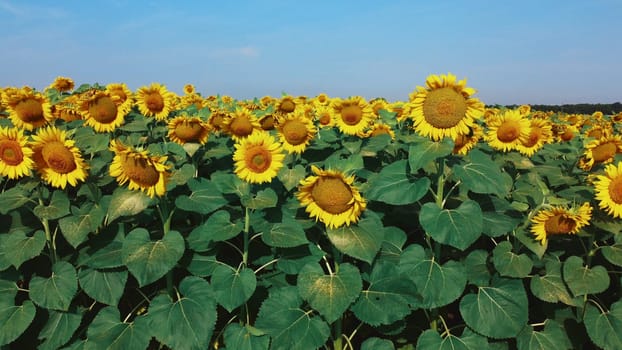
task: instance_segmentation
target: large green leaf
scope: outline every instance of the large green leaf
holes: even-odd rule
[[[3,243],[4,259],[11,263],[15,268],[19,268],[22,264],[24,262],[38,256],[46,245],[45,233],[41,230],[37,230],[31,237],[22,231],[17,231],[13,232],[5,238]]]
[[[60,261],[52,265],[52,272],[50,277],[44,278],[36,276],[31,279],[29,292],[31,300],[40,307],[64,311],[67,311],[78,288],[77,274],[74,268],[70,263],[64,261]]]
[[[508,174],[501,171],[499,165],[492,161],[489,156],[478,150],[471,150],[468,155],[468,160],[462,164],[458,164],[452,167],[453,171],[457,179],[461,180],[465,187],[473,192],[486,194],[491,193],[503,197],[508,194],[512,184],[512,179]]]
[[[548,245],[548,241],[543,245],[538,241],[535,240],[533,235],[525,230],[525,228],[518,228],[514,233],[515,237],[527,248],[535,254],[541,259],[546,251]]]
[[[485,211],[482,213],[483,217],[483,225],[482,232],[486,235],[492,237],[498,237],[512,232],[522,221],[522,217],[513,217],[502,211]]]
[[[444,350],[475,350],[486,349],[488,348],[488,344],[485,338],[476,336],[472,334],[463,334],[463,336],[459,337],[448,332],[443,334],[443,338],[437,331],[429,329],[423,332],[417,340],[417,349]]]
[[[427,203],[423,205],[419,213],[419,220],[422,226],[425,230],[435,241],[446,244],[461,250],[465,250],[481,236],[483,225],[482,212],[477,202],[470,200],[465,200],[455,209],[442,209],[434,203]]]
[[[283,216],[281,223],[274,223],[270,225],[263,230],[261,238],[262,238],[263,242],[272,247],[289,248],[298,246],[309,243],[302,225],[293,218],[288,216]]]
[[[145,316],[140,316],[136,318],[131,322],[120,321],[120,314],[117,308],[113,306],[109,306],[100,310],[89,326],[87,333],[89,343],[86,348],[92,348],[112,350],[141,349],[146,349],[151,339],[152,333]]]
[[[82,319],[82,315],[74,313],[49,310],[49,316],[47,322],[39,334],[38,339],[45,341],[38,346],[38,349],[43,350],[51,350],[56,349],[68,342],[80,324]]]
[[[243,224],[238,219],[233,223],[231,222],[229,212],[222,209],[211,214],[210,216],[202,225],[195,227],[187,237],[188,244],[190,248],[196,251],[204,251],[209,249],[209,243],[213,241],[223,241],[236,237],[243,229]]]
[[[357,318],[366,323],[373,326],[383,325],[387,325],[402,319],[408,315],[419,306],[421,299],[417,292],[417,289],[413,281],[401,274],[396,265],[382,261],[377,261],[374,266],[369,278],[369,285],[366,289],[362,290],[360,297],[351,308]]]
[[[304,167],[300,164],[296,164],[293,168],[283,167],[279,172],[277,176],[285,188],[290,191],[298,185],[302,179],[306,178],[306,171]]]
[[[404,276],[408,276],[415,284],[418,292],[422,297],[421,307],[430,309],[444,306],[456,300],[463,293],[467,280],[466,268],[460,263],[456,261],[449,261],[442,265],[433,258],[427,255],[422,246],[414,244],[406,248],[403,253],[400,262],[400,271]]]
[[[311,263],[304,266],[298,275],[298,287],[301,297],[305,300],[326,319],[329,324],[338,319],[348,308],[353,301],[358,297],[362,287],[362,281],[358,268],[348,263],[340,264],[337,271],[329,275],[325,275],[323,269],[316,263]]]
[[[495,267],[501,276],[519,278],[523,278],[529,275],[533,266],[533,261],[525,254],[515,254],[512,250],[512,244],[508,241],[503,241],[496,246],[493,251],[493,258],[492,260]]]
[[[196,276],[203,277],[211,276],[216,267],[223,263],[218,261],[214,252],[208,252],[203,254],[199,253],[195,253],[192,255],[192,259],[187,268],[190,273]]]
[[[408,151],[409,153],[408,159],[411,171],[414,172],[422,168],[435,159],[447,156],[453,151],[454,145],[452,140],[448,138],[443,139],[442,141],[436,142],[428,138],[420,138],[421,141],[415,144],[410,146]]]
[[[601,250],[604,257],[611,263],[617,266],[622,267],[622,235],[618,233],[615,237],[615,243],[611,245],[603,246]]]
[[[393,344],[390,340],[373,337],[365,340],[361,345],[361,350],[395,350],[395,348]]]
[[[365,194],[366,199],[378,201],[393,205],[404,205],[414,203],[423,197],[428,191],[430,186],[430,178],[424,177],[414,180],[408,178],[406,172],[407,164],[407,160],[401,160],[384,167],[380,172],[369,179],[368,185],[368,189]]]
[[[535,331],[532,326],[528,326],[523,329],[517,337],[517,346],[518,350],[538,350],[542,349],[553,350],[561,350],[572,349],[572,345],[563,326],[553,320],[546,320],[543,331]]]
[[[265,188],[267,189],[260,190],[255,194],[249,194],[251,195],[241,197],[241,204],[244,206],[254,210],[275,207],[278,201],[278,197],[275,191],[270,188]]]
[[[14,305],[12,301],[6,300],[0,300],[0,346],[8,344],[12,342],[20,336],[28,327],[34,319],[36,312],[36,308],[31,301],[26,301],[21,305]]]
[[[175,231],[170,231],[160,240],[152,241],[147,230],[143,228],[138,228],[131,231],[124,240],[121,254],[124,262],[130,272],[137,280],[140,286],[144,286],[157,280],[163,276],[172,269],[182,256],[185,250],[185,241],[179,232]]]
[[[181,209],[202,214],[207,214],[227,204],[227,200],[223,197],[221,192],[215,183],[203,178],[193,179],[188,180],[188,186],[191,192],[190,196],[184,195],[178,196],[175,201],[176,206]]]
[[[358,259],[371,263],[379,250],[382,244],[384,236],[384,229],[382,223],[378,217],[374,215],[368,215],[355,224],[334,229],[327,228],[327,234],[330,241],[337,249],[343,253]]]
[[[123,295],[128,275],[127,270],[117,271],[102,271],[86,267],[80,270],[78,274],[79,284],[86,294],[98,302],[109,305],[117,305]]]
[[[224,332],[224,343],[227,349],[244,350],[268,350],[270,346],[270,337],[266,335],[249,325],[244,326],[238,323],[231,323],[226,328]]]
[[[123,243],[125,239],[125,235],[123,232],[119,232],[113,240],[109,241],[93,243],[93,246],[82,251],[80,255],[79,266],[88,266],[92,268],[104,269],[109,268],[115,268],[123,265],[122,253]]]
[[[253,270],[245,267],[243,267],[238,270],[226,265],[217,265],[211,275],[211,282],[214,292],[214,296],[217,302],[223,306],[226,310],[230,312],[248,300],[253,294],[256,288],[257,282],[256,277]]]
[[[464,296],[460,302],[459,308],[462,316],[468,326],[477,332],[488,337],[497,339],[514,337],[526,326],[528,319],[528,304],[527,295],[524,289],[522,280],[514,279],[499,278],[492,281],[491,286],[478,287],[476,294],[470,293]]]
[[[562,265],[556,256],[555,258],[547,256],[544,260],[545,264],[545,274],[541,275],[535,274],[530,281],[530,288],[533,294],[539,299],[547,302],[554,303],[560,302],[567,305],[576,306],[582,305],[583,301],[573,297],[567,287],[562,278]]]
[[[574,296],[579,296],[589,294],[595,294],[603,292],[609,287],[610,281],[607,271],[603,266],[598,266],[588,267],[583,265],[583,259],[577,256],[571,256],[564,262],[563,269],[563,277],[570,290]]]
[[[485,286],[489,285],[491,277],[491,273],[488,266],[488,258],[489,254],[488,251],[482,249],[478,249],[470,252],[465,259],[464,262],[468,282],[477,286]]]
[[[152,199],[148,195],[141,191],[132,191],[124,187],[119,187],[113,191],[106,217],[105,224],[108,225],[116,219],[123,216],[132,216],[140,213],[152,203]]]
[[[179,300],[173,300],[169,295],[160,295],[154,298],[151,302],[148,316],[150,328],[150,334],[154,335],[157,340],[173,349],[206,349],[211,338],[217,316],[216,309],[216,303],[214,299],[212,286],[202,278],[190,276],[183,279],[179,286],[179,292],[182,296]]]
[[[260,330],[270,336],[272,340],[271,347],[272,350],[307,350],[316,349],[324,345],[330,334],[330,329],[327,323],[320,318],[313,316],[313,313],[300,308],[303,302],[296,287],[283,287],[272,289],[268,298],[263,302],[259,311],[255,326]]]
[[[70,213],[70,204],[69,199],[67,195],[64,191],[57,190],[52,193],[52,197],[48,206],[40,204],[36,206],[33,210],[34,214],[41,219],[46,219],[51,220],[60,218]]]
[[[593,305],[589,303],[586,305],[585,312],[584,321],[587,332],[590,338],[595,344],[604,349],[622,349],[622,302],[618,301],[612,305],[611,310],[607,312],[603,312]]]
[[[21,207],[25,204],[31,201],[29,192],[18,186],[16,186],[0,192],[0,203],[3,203],[0,207],[0,214],[5,215],[13,210]]]
[[[102,223],[105,216],[105,211],[100,205],[91,203],[86,203],[79,207],[73,207],[71,216],[64,217],[59,220],[59,225],[61,232],[67,241],[75,248],[77,247],[86,240],[89,233],[94,233]]]

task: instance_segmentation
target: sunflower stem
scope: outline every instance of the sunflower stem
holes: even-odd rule
[[[243,253],[242,255],[243,259],[243,263],[246,267],[248,265],[249,245],[250,239],[249,241],[250,221],[250,215],[249,208],[245,206],[245,221],[243,235]]]
[[[343,316],[341,316],[332,324],[333,338],[333,350],[343,350],[343,337],[342,330]],[[343,257],[340,251],[332,244],[333,259],[334,271],[335,274],[339,273],[340,265]]]
[[[45,234],[47,244],[52,265],[56,263],[57,259],[55,243],[55,234],[53,237],[50,229],[49,220],[46,218],[41,218],[41,222],[43,226]],[[38,199],[39,205],[44,206],[44,202],[43,202],[41,190],[39,190],[39,197]]]
[[[172,217],[174,210],[169,210],[164,198],[160,201],[160,205],[157,206],[162,222],[163,238],[170,230]],[[167,272],[166,277],[166,287],[168,295],[175,300],[175,292],[173,282],[173,268]]]

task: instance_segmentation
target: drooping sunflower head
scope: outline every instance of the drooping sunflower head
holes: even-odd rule
[[[466,86],[466,80],[456,81],[456,76],[450,73],[446,75],[431,75],[426,80],[426,87],[417,87],[416,91],[410,94],[411,115],[416,132],[423,136],[429,137],[436,142],[445,137],[455,138],[460,133],[468,133],[468,128],[472,126],[476,120],[484,114],[484,104],[471,96],[476,93],[475,89]]]
[[[469,129],[469,133],[465,134],[460,134],[454,139],[454,143],[453,154],[462,155],[466,155],[479,141],[483,135],[483,131],[481,127],[477,124],[473,124]]]
[[[548,120],[542,119],[531,119],[530,120],[530,132],[528,138],[515,147],[522,154],[526,156],[531,157],[546,144],[553,142],[552,124]]]
[[[331,105],[335,119],[335,123],[341,132],[348,135],[356,135],[364,131],[375,118],[373,110],[364,98],[360,96],[354,96],[346,99],[334,99]]]
[[[48,87],[48,88],[52,88],[57,90],[60,92],[67,92],[73,90],[75,86],[75,84],[74,80],[68,77],[57,76],[55,79]]]
[[[89,94],[85,94],[81,102],[80,110],[85,120],[85,124],[92,127],[97,132],[111,132],[123,124],[128,110],[120,108],[121,104],[116,102],[114,97],[107,91],[94,91]]]
[[[172,141],[181,145],[188,143],[198,143],[203,145],[207,142],[211,128],[208,123],[205,122],[198,117],[178,116],[168,121],[168,138]]]
[[[612,123],[606,123],[600,122],[602,123],[596,123],[584,131],[584,135],[587,137],[598,139],[604,138],[612,135],[615,133],[613,127]]]
[[[166,165],[167,156],[152,156],[145,150],[139,151],[127,146],[116,140],[112,140],[110,144],[110,149],[115,154],[109,170],[110,176],[115,177],[118,184],[123,186],[127,181],[129,190],[139,190],[144,192],[152,198],[156,196],[163,196],[166,192],[166,185],[170,176],[170,165]]]
[[[315,175],[309,176],[301,181],[296,196],[309,215],[322,222],[329,228],[337,228],[345,225],[347,226],[358,221],[361,214],[366,208],[366,202],[354,184],[354,176],[347,176],[343,173],[335,170],[322,170],[312,165],[312,170]]]
[[[590,171],[595,165],[611,163],[616,155],[622,153],[622,135],[614,135],[612,136],[604,137],[597,140],[593,140],[586,144],[583,155],[579,161],[579,167],[586,171]]]
[[[484,140],[493,148],[505,152],[516,149],[518,145],[528,141],[530,132],[530,121],[521,115],[519,111],[515,109],[507,109],[503,113],[489,119],[487,124],[488,130],[484,136]]]
[[[138,89],[135,95],[137,105],[140,113],[148,117],[154,117],[157,121],[162,121],[166,119],[171,111],[175,108],[176,95],[168,90],[164,85],[157,83],[153,83],[149,86],[144,86]]]
[[[14,126],[24,129],[29,131],[47,124],[54,119],[51,109],[51,104],[47,97],[40,93],[35,92],[30,89],[21,89],[17,91],[7,92],[3,95],[3,101],[9,114],[9,117]]]
[[[605,174],[596,176],[595,185],[595,197],[599,202],[599,207],[615,218],[622,218],[622,162],[618,162],[617,165],[609,164],[605,166]]]
[[[531,112],[531,106],[526,104],[518,107],[518,109],[519,113],[523,116],[528,116]]]
[[[75,142],[67,137],[66,132],[55,127],[51,126],[37,130],[36,134],[32,136],[31,146],[33,151],[33,157],[37,171],[45,182],[54,187],[63,189],[69,184],[75,187],[80,182],[84,182],[88,175],[87,171],[88,166],[83,159],[80,150],[75,146]]]
[[[52,113],[55,118],[63,120],[67,122],[84,119],[84,117],[80,108],[81,103],[80,99],[80,95],[71,95],[64,99],[58,103],[52,106]]]
[[[265,130],[252,134],[234,145],[235,149],[233,156],[233,160],[235,164],[235,172],[238,177],[247,182],[252,183],[266,183],[271,182],[278,172],[283,166],[284,155],[282,146],[271,136]]]
[[[256,116],[250,110],[243,108],[236,108],[236,110],[229,114],[228,118],[224,119],[222,125],[222,129],[230,135],[235,142],[239,141],[249,136],[257,131],[262,131],[261,126]]]
[[[531,219],[531,232],[537,241],[540,241],[542,245],[546,245],[548,237],[555,235],[566,235],[578,233],[584,226],[589,225],[591,218],[593,209],[589,203],[585,202],[581,206],[568,208],[561,206],[554,206],[548,209],[542,209]]]
[[[18,179],[22,177],[30,175],[31,171],[34,167],[34,163],[32,159],[33,153],[32,149],[28,145],[28,141],[21,130],[17,128],[8,128],[0,127],[0,175],[12,179]]]
[[[302,110],[299,110],[284,117],[279,122],[277,126],[278,135],[283,145],[283,148],[289,153],[294,153],[301,154],[306,148],[317,133],[317,129],[311,120],[306,116]]]

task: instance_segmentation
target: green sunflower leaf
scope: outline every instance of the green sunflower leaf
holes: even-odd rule
[[[616,235],[616,243],[612,245],[604,246],[601,249],[601,251],[606,260],[615,265],[622,267],[622,242],[618,241],[622,235]]]
[[[410,146],[408,150],[408,160],[410,167],[412,173],[422,168],[435,159],[447,156],[453,151],[454,143],[450,138],[444,138],[442,141],[436,142],[428,138],[420,138],[420,142]]]
[[[13,232],[5,238],[3,243],[4,259],[11,263],[15,268],[19,268],[23,263],[39,255],[45,246],[46,242],[45,233],[41,230],[37,230],[31,237],[22,231],[17,231]]]
[[[101,271],[87,267],[80,270],[78,276],[79,284],[86,294],[98,302],[109,305],[117,305],[123,295],[128,276],[127,271]]]
[[[23,206],[27,203],[31,201],[30,196],[30,192],[23,189],[22,187],[16,186],[0,192],[0,203],[3,203],[0,207],[0,214],[5,215],[15,209],[19,208]]]
[[[152,199],[147,195],[141,191],[131,191],[124,187],[119,187],[113,191],[109,206],[105,222],[106,226],[116,219],[123,216],[132,216],[140,213],[152,203]]]
[[[585,309],[584,323],[588,334],[591,340],[598,346],[604,349],[622,349],[622,302],[618,301],[612,305],[611,310],[607,312],[602,312],[595,306],[588,302]]]
[[[41,219],[46,219],[51,220],[60,218],[70,213],[70,204],[69,199],[66,193],[59,190],[57,190],[52,193],[52,196],[50,202],[47,206],[40,204],[36,206],[33,210],[34,214]]]
[[[545,274],[541,276],[539,275],[534,275],[531,279],[530,284],[530,288],[533,294],[539,299],[551,303],[561,302],[567,305],[578,306],[582,304],[582,300],[573,297],[567,287],[562,278],[562,264],[557,258],[545,257]]]
[[[228,203],[226,199],[222,195],[216,184],[206,179],[202,178],[197,179],[193,178],[188,181],[188,186],[191,192],[190,196],[184,195],[178,196],[175,201],[175,205],[180,209],[201,214],[208,214],[218,209]]]
[[[102,223],[105,216],[104,210],[100,205],[92,203],[85,203],[79,207],[73,207],[71,216],[64,217],[59,220],[59,225],[61,232],[67,241],[75,248],[77,247],[87,239],[89,233],[94,233]]]
[[[467,325],[475,331],[481,334],[494,339],[508,338],[512,338],[518,335],[521,330],[527,325],[528,317],[528,304],[527,295],[524,289],[522,280],[514,279],[498,278],[500,279],[493,280],[490,286],[478,287],[476,294],[470,293],[464,296],[460,302],[459,308],[461,314]]]
[[[266,335],[260,334],[258,336],[259,331],[250,325],[243,326],[238,323],[231,323],[226,328],[224,332],[224,344],[228,349],[245,350],[268,350],[270,343],[270,337]]]
[[[87,333],[89,345],[94,345],[94,348],[114,350],[137,349],[146,349],[150,342],[152,333],[145,316],[141,316],[137,317],[131,322],[120,321],[120,314],[118,309],[113,306],[109,306],[100,310],[89,326]]]
[[[263,242],[272,247],[289,248],[298,246],[309,243],[302,225],[294,219],[290,217],[284,216],[282,222],[269,225],[263,232],[261,238]]]
[[[368,189],[365,194],[365,197],[370,200],[374,200],[393,205],[404,205],[414,203],[423,197],[428,191],[430,186],[430,178],[424,177],[414,180],[409,179],[406,174],[407,160],[401,160],[384,167],[380,172],[369,179]]]
[[[81,323],[82,315],[68,312],[62,312],[50,310],[47,322],[39,334],[38,339],[45,341],[38,346],[38,349],[43,350],[53,350],[58,348],[68,342]]]
[[[296,164],[293,168],[283,167],[279,172],[277,176],[286,189],[290,191],[296,187],[300,182],[300,181],[306,177],[306,171],[304,167],[300,164]]]
[[[417,349],[444,350],[476,350],[488,348],[488,344],[485,338],[468,335],[459,337],[450,333],[442,337],[436,330],[427,330],[421,334],[417,341]]]
[[[238,270],[221,264],[215,267],[211,275],[211,282],[214,292],[214,296],[217,302],[230,312],[248,300],[254,293],[257,283],[256,277],[253,270],[245,267]]]
[[[464,261],[466,272],[467,279],[469,283],[479,286],[485,286],[489,285],[491,277],[491,273],[487,263],[489,254],[488,251],[482,249],[478,249],[471,252],[467,256]]]
[[[374,215],[368,215],[355,224],[334,229],[327,228],[327,235],[332,244],[341,252],[352,257],[371,263],[380,249],[384,238],[384,229],[382,223],[378,217]]]
[[[502,172],[499,166],[489,156],[478,150],[472,150],[468,155],[468,160],[462,164],[458,164],[452,167],[456,177],[463,182],[464,186],[473,192],[486,194],[490,193],[503,197],[509,193],[512,185],[512,178],[506,173]]]
[[[125,265],[138,282],[141,287],[151,283],[159,279],[172,269],[182,256],[185,250],[185,241],[179,232],[175,231],[170,231],[160,240],[152,241],[147,230],[143,228],[136,228],[129,233],[124,240],[121,254]]]
[[[530,326],[525,327],[516,338],[518,350],[538,350],[542,349],[553,350],[561,350],[572,349],[572,345],[563,326],[553,320],[546,319],[543,331],[536,331]]]
[[[361,345],[361,350],[395,350],[394,344],[390,340],[378,338],[377,337],[373,337],[365,340]]]
[[[30,284],[29,294],[32,301],[39,306],[44,308],[65,311],[67,311],[78,289],[78,283],[76,271],[72,265],[64,261],[60,261],[52,265],[52,273],[50,277],[46,278],[36,276],[31,279]]]
[[[149,309],[148,318],[150,330],[144,334],[153,334],[157,340],[173,349],[206,349],[212,336],[217,316],[216,307],[212,286],[202,278],[190,276],[183,279],[179,285],[179,292],[182,297],[178,300],[174,300],[168,295],[159,295],[152,300]]]
[[[422,226],[429,235],[436,241],[440,243],[446,244],[461,250],[465,250],[480,237],[483,227],[482,212],[477,202],[470,200],[465,200],[455,209],[442,209],[434,203],[427,203],[423,205],[419,213],[419,220]]]
[[[326,275],[320,266],[316,263],[311,263],[304,266],[300,271],[298,275],[298,287],[301,297],[305,300],[326,319],[329,324],[338,319],[358,296],[362,288],[362,281],[358,268],[352,265],[347,263],[339,265],[339,270],[332,274]]]
[[[533,261],[525,254],[516,254],[512,252],[512,244],[508,241],[503,241],[496,246],[493,251],[493,258],[492,260],[495,267],[501,276],[519,278],[523,278],[529,275],[533,267]]]
[[[13,303],[3,299],[0,303],[0,346],[6,345],[12,342],[25,332],[28,327],[34,319],[36,312],[36,308],[31,301],[26,301],[21,305],[14,305]]]
[[[588,294],[595,294],[603,292],[609,287],[610,281],[607,271],[603,266],[596,266],[588,267],[583,265],[583,259],[577,256],[571,256],[564,262],[563,269],[563,277],[570,290],[574,296],[580,296]]]
[[[278,197],[275,191],[271,188],[267,188],[259,191],[254,195],[245,196],[241,197],[241,201],[242,205],[249,208],[254,210],[275,207],[278,201]]]
[[[211,252],[206,252],[204,253],[195,253],[192,255],[192,259],[190,263],[187,267],[188,271],[192,274],[196,276],[203,277],[211,276],[217,266],[221,264],[217,259],[215,253],[209,254]]]
[[[201,225],[193,229],[187,239],[189,247],[196,251],[203,251],[208,248],[210,242],[215,242],[228,240],[237,236],[243,229],[243,225],[241,221],[231,222],[229,212],[222,209],[211,214],[207,220]]]

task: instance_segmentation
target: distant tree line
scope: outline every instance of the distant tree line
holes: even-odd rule
[[[589,104],[585,103],[577,104],[549,105],[541,105],[537,104],[531,105],[531,110],[561,112],[571,114],[591,114],[597,111],[603,112],[606,115],[616,114],[617,113],[622,112],[622,103],[618,102],[608,104]],[[506,108],[516,108],[520,105],[507,105]],[[498,105],[492,107],[502,107]]]

